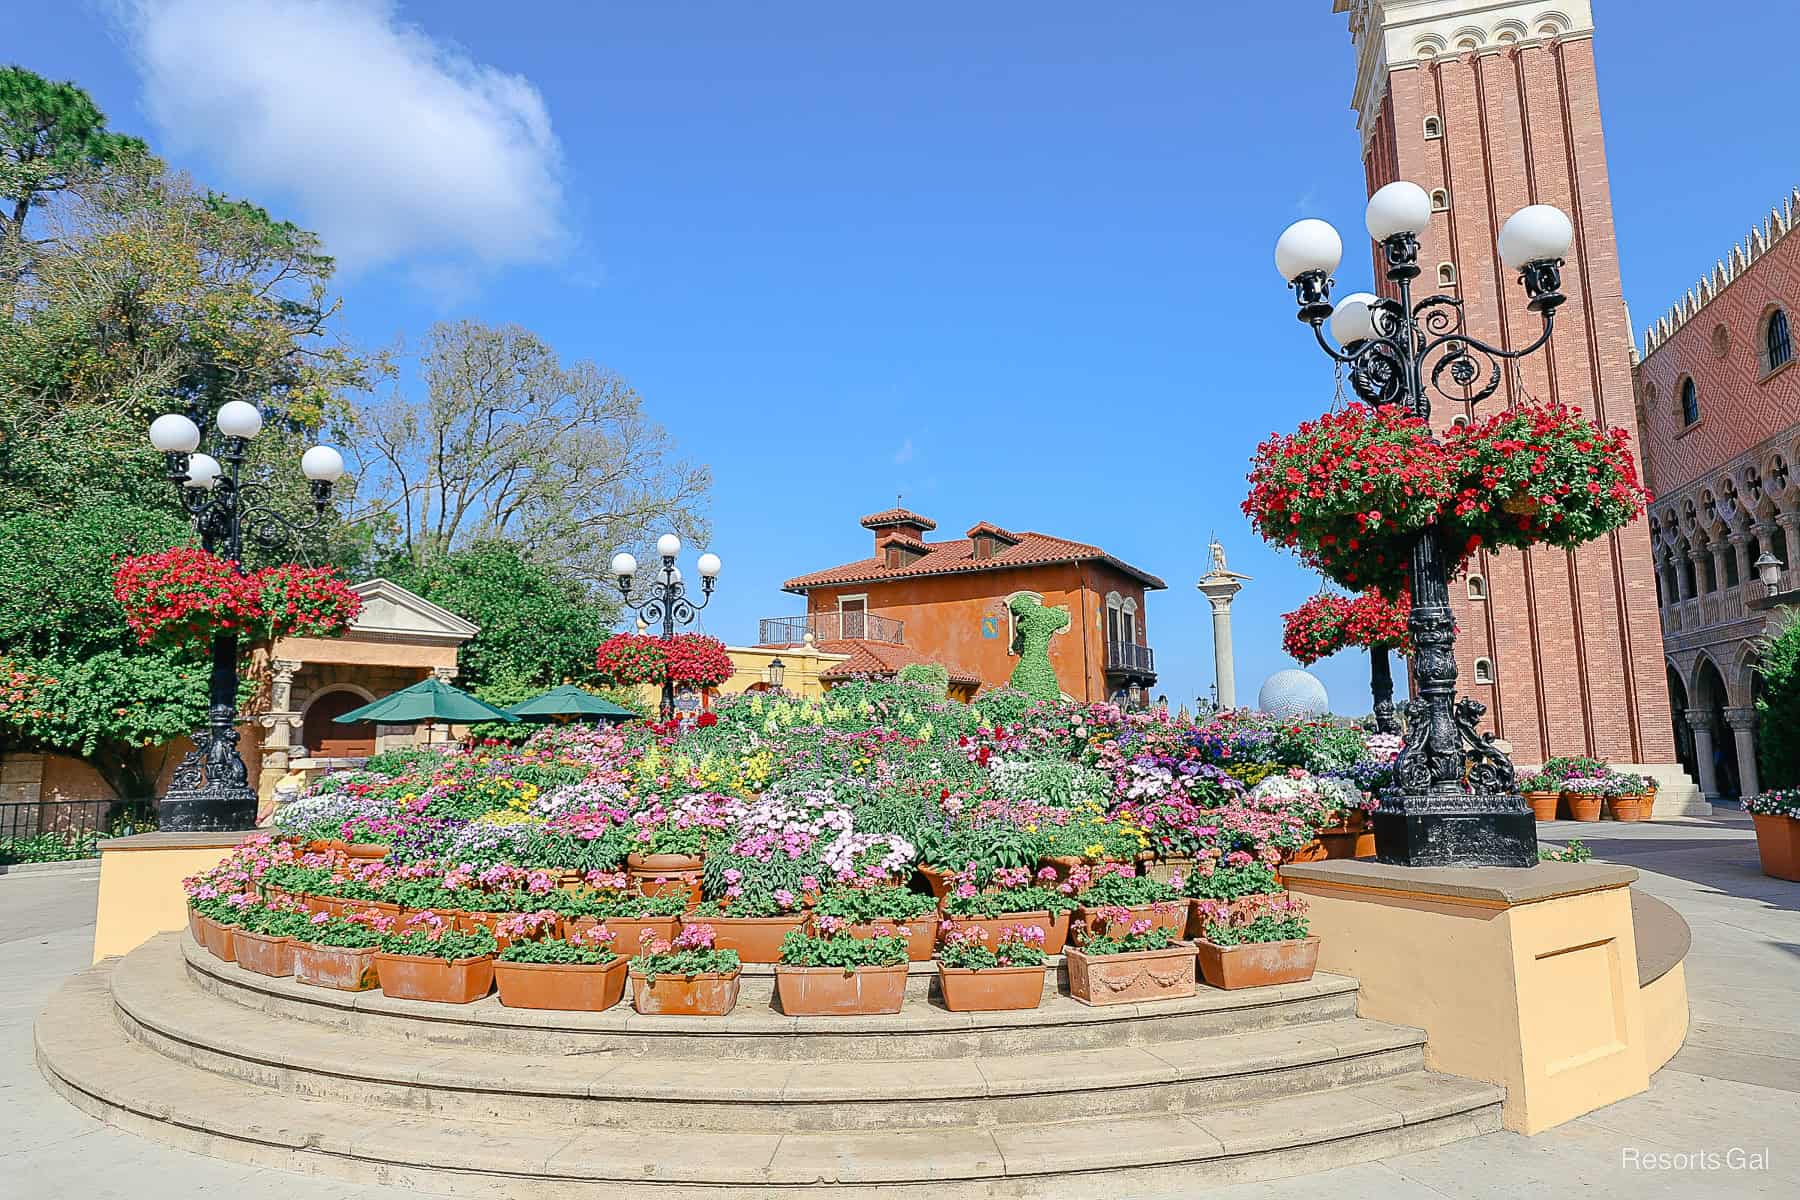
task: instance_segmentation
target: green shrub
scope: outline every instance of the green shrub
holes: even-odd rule
[[[1783,618],[1761,642],[1758,672],[1764,685],[1764,694],[1756,703],[1758,719],[1758,752],[1762,783],[1765,788],[1787,788],[1800,786],[1800,614],[1790,613]]]

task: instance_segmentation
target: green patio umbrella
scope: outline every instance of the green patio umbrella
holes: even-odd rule
[[[337,724],[370,721],[388,724],[412,724],[438,722],[469,724],[487,721],[515,722],[518,718],[431,676],[417,684],[371,702],[335,718]]]
[[[614,721],[636,719],[640,715],[571,684],[565,684],[509,707],[507,711],[517,718],[592,717]]]

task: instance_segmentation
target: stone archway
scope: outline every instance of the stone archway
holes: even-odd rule
[[[1731,727],[1726,719],[1731,697],[1724,675],[1710,656],[1702,653],[1696,662],[1689,691],[1691,702],[1687,715],[1695,734],[1697,765],[1702,788],[1709,798],[1736,797],[1741,794],[1739,761],[1735,753]]]
[[[1676,752],[1678,761],[1688,776],[1695,779],[1699,778],[1694,733],[1687,714],[1690,705],[1688,690],[1680,673],[1675,664],[1666,660],[1665,664]]]
[[[302,717],[302,742],[311,758],[369,758],[377,752],[377,730],[373,723],[338,724],[336,718],[371,701],[375,697],[365,689],[349,683],[328,686],[310,698]]]

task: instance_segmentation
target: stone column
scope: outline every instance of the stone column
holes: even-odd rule
[[[1674,562],[1677,587],[1677,602],[1683,602],[1693,599],[1699,580],[1693,574],[1691,567],[1693,560],[1691,553],[1684,551],[1678,551]]]
[[[1728,579],[1726,572],[1726,564],[1727,546],[1722,542],[1715,538],[1708,547],[1714,565],[1713,582],[1718,586],[1713,590],[1722,591],[1727,587]]]
[[[1785,554],[1782,555],[1784,569],[1790,569],[1796,566],[1796,559],[1800,557],[1800,510],[1784,510],[1776,513],[1776,521],[1783,532]]]
[[[1249,577],[1225,569],[1222,553],[1215,556],[1215,568],[1196,585],[1211,603],[1215,654],[1215,669],[1219,707],[1227,711],[1236,707],[1235,684],[1230,607],[1233,600]]]
[[[1759,793],[1760,783],[1757,765],[1756,742],[1756,710],[1752,706],[1729,707],[1725,711],[1726,722],[1733,732],[1738,766],[1741,797],[1747,799]]]
[[[288,768],[293,731],[299,726],[301,715],[292,708],[292,688],[294,677],[303,664],[296,660],[272,659],[269,664],[271,673],[270,706],[260,721],[269,730],[262,744],[264,752],[263,763],[264,773],[282,773]]]
[[[1685,712],[1694,736],[1700,789],[1709,803],[1718,795],[1717,778],[1713,757],[1714,749],[1714,713],[1709,709],[1690,708]]]
[[[1749,536],[1746,531],[1735,530],[1728,535],[1731,559],[1738,569],[1737,574],[1740,588],[1754,581],[1756,577],[1748,553]]]

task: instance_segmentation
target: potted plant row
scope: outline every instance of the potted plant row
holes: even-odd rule
[[[1241,852],[1231,856],[1223,863],[1208,859],[1198,863],[1195,871],[1182,881],[1182,892],[1188,898],[1189,908],[1184,935],[1191,939],[1203,933],[1204,915],[1208,903],[1221,902],[1232,906],[1253,904],[1262,897],[1282,894],[1283,890],[1273,868]]]
[[[680,916],[682,927],[701,925],[712,929],[717,949],[735,951],[742,962],[767,964],[780,961],[782,944],[790,934],[802,929],[808,918],[797,894],[779,889],[773,889],[702,901]]]
[[[818,935],[795,929],[784,937],[776,970],[776,993],[783,1013],[795,1016],[836,1016],[898,1013],[903,1003],[909,969],[907,935],[857,937],[848,932],[848,922],[827,915],[817,920]]]
[[[1742,802],[1744,809],[1752,815],[1762,873],[1774,878],[1800,882],[1800,789],[1777,789],[1765,791]]]
[[[494,962],[494,977],[502,1006],[517,1008],[599,1012],[613,1007],[623,996],[628,962],[615,952],[615,934],[603,926],[594,926],[565,938],[524,936],[524,930],[515,930],[509,945],[500,951]]]
[[[954,1012],[1002,1011],[1038,1008],[1043,995],[1047,963],[1042,929],[1034,925],[1005,926],[992,940],[985,928],[973,927],[951,930],[937,951],[940,993],[946,1008]]]
[[[1135,875],[1128,867],[1120,866],[1095,868],[1084,880],[1084,868],[1077,868],[1070,878],[1078,887],[1072,923],[1072,935],[1078,944],[1103,936],[1116,936],[1139,919],[1149,919],[1153,927],[1165,927],[1178,938],[1184,933],[1188,912],[1188,904],[1170,884],[1151,877]]]
[[[834,887],[824,892],[811,911],[811,926],[816,932],[827,919],[842,923],[842,931],[853,937],[866,938],[902,936],[907,940],[909,961],[931,961],[938,925],[938,903],[933,897],[896,886],[879,884],[865,887]]]
[[[1054,869],[1046,867],[1040,872],[1041,882],[1035,882],[1029,868],[1001,868],[992,872],[985,891],[975,870],[964,870],[942,902],[943,923],[939,933],[946,936],[952,928],[983,928],[991,939],[996,939],[1004,928],[1031,924],[1043,930],[1046,953],[1061,953],[1067,943],[1072,915],[1078,905],[1071,893],[1063,890],[1068,884],[1049,886],[1055,879]]]
[[[1195,942],[1201,976],[1210,986],[1228,990],[1305,981],[1312,977],[1318,961],[1320,938],[1309,937],[1303,902],[1294,896],[1262,896],[1247,904],[1231,905],[1215,901],[1205,903],[1202,934]]]
[[[683,925],[672,940],[645,934],[640,951],[630,962],[629,973],[635,1011],[649,1015],[722,1016],[730,1012],[737,1002],[742,963],[736,950],[716,948],[714,930],[705,923]]]
[[[464,931],[430,913],[418,913],[406,919],[398,928],[383,933],[373,956],[382,993],[398,999],[464,1004],[485,997],[492,988],[497,945],[493,931],[480,925]]]

